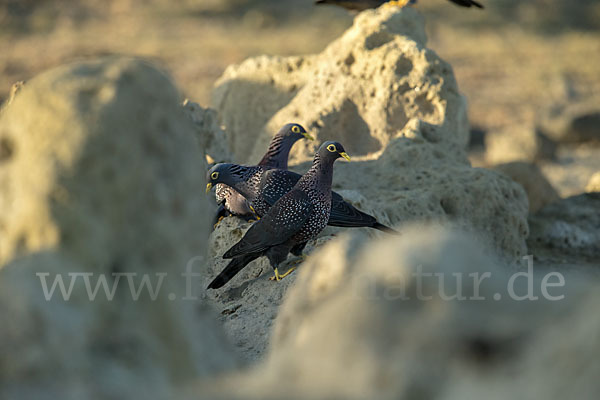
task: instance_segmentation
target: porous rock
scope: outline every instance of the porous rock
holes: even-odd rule
[[[204,149],[208,163],[230,162],[232,158],[227,142],[226,135],[219,123],[217,114],[215,110],[208,108],[204,108],[197,103],[185,99],[183,106],[186,113],[192,120],[196,129],[197,138],[200,143],[201,149]]]
[[[529,278],[525,276],[513,279],[510,271],[485,254],[479,241],[454,229],[421,226],[402,230],[401,236],[369,243],[349,235],[332,242],[319,250],[304,264],[275,321],[274,339],[265,363],[245,375],[223,383],[222,390],[236,398],[293,398],[410,399],[503,398],[509,397],[537,399],[540,392],[558,400],[563,392],[592,393],[599,387],[592,372],[596,371],[597,341],[593,333],[600,319],[589,314],[598,290],[573,276],[566,276],[564,285],[549,287],[545,295],[540,288],[549,271],[532,269],[533,300],[522,300],[528,293]],[[511,273],[529,271],[526,262],[520,269]],[[571,324],[568,335],[561,324]],[[559,278],[555,275],[549,281],[556,283]]]
[[[485,156],[487,163],[491,164],[506,163],[516,161],[523,161],[534,162],[544,160],[555,160],[557,147],[555,143],[542,133],[536,130],[533,126],[527,125],[520,125],[506,128],[500,131],[488,133],[485,139],[486,151]]]
[[[268,279],[273,276],[273,270],[266,257],[261,257],[250,263],[222,288],[199,292],[204,293],[204,298],[214,306],[221,314],[220,319],[229,338],[245,360],[254,361],[262,359],[271,339],[272,325],[287,291],[294,283],[297,273],[293,273],[278,283]],[[230,260],[224,260],[220,257],[230,248],[241,239],[251,224],[235,217],[227,217],[219,223],[209,238],[209,262],[202,272],[201,288],[205,288],[226,266]],[[328,227],[314,240],[309,241],[303,253],[309,260],[313,251],[331,240],[344,229]],[[357,236],[365,241],[370,237],[382,237],[382,233],[368,228],[352,229]],[[287,261],[279,267],[282,273],[299,263],[302,259],[290,255]],[[361,200],[360,194],[344,193],[357,201]]]
[[[532,248],[541,247],[560,253],[563,257],[570,255],[580,258],[586,258],[598,264],[600,259],[600,211],[600,193],[594,192],[570,197],[548,205],[529,218],[531,232],[528,242]]]
[[[600,171],[594,174],[589,180],[586,186],[585,191],[588,192],[600,192]]]
[[[539,119],[538,124],[538,129],[552,139],[558,142],[565,143],[596,142],[600,141],[600,108],[598,105],[598,99],[593,98],[586,101],[577,102],[554,107]]]
[[[209,220],[203,188],[206,164],[194,136],[194,127],[181,108],[179,94],[166,75],[145,61],[118,57],[63,66],[47,72],[29,81],[0,116],[0,142],[3,150],[0,165],[0,202],[3,212],[0,218],[0,311],[11,322],[0,324],[0,397],[29,399],[132,398],[171,398],[186,382],[231,368],[238,363],[206,304],[184,301],[186,286],[181,274],[189,261],[204,256]],[[65,299],[58,287],[49,299],[45,298],[43,279],[49,288],[57,277],[63,278],[67,291],[73,281],[71,296]],[[89,278],[92,290],[103,277],[115,292],[112,298],[100,288],[93,298],[85,287],[84,276]],[[145,276],[156,292],[156,296],[142,289],[137,300],[128,281],[139,288]]]
[[[547,179],[540,169],[535,164],[524,162],[517,162],[513,162],[495,165],[493,168],[507,175],[513,180],[521,185],[525,189],[529,202],[529,209],[530,213],[535,213],[546,205],[559,200],[560,198],[557,192]]]
[[[311,143],[298,143],[293,150],[290,158],[295,162],[310,160],[320,142],[326,140],[339,140],[350,154],[364,156],[379,153],[394,137],[413,133],[415,140],[434,142],[451,151],[462,152],[469,138],[465,100],[458,90],[451,66],[426,47],[423,19],[414,9],[399,10],[383,8],[365,12],[357,16],[352,27],[318,55],[286,57],[257,57],[229,67],[216,84],[212,99],[222,121],[226,126],[230,145],[237,161],[254,162],[260,159],[271,137],[284,124],[292,121],[302,123],[318,140]],[[405,131],[407,124],[419,120],[421,129]]]
[[[489,245],[510,258],[522,256],[526,253],[525,239],[528,234],[527,218],[528,202],[523,188],[505,175],[482,168],[473,168],[466,162],[457,162],[454,155],[438,150],[433,144],[416,142],[408,138],[397,138],[387,146],[384,152],[378,159],[339,164],[334,175],[334,187],[339,188],[350,188],[359,192],[368,198],[369,207],[387,216],[394,227],[410,222],[423,221],[451,222],[465,230],[475,232]]]
[[[214,104],[227,130],[228,141],[236,161],[256,163],[264,153],[271,135],[284,123],[294,121],[302,123],[318,139],[315,144],[302,141],[294,146],[291,157],[298,172],[305,171],[318,143],[323,140],[339,140],[356,161],[349,164],[338,163],[334,177],[334,189],[356,191],[366,199],[361,203],[395,225],[414,220],[455,221],[466,229],[481,232],[494,247],[512,257],[524,254],[527,232],[527,198],[521,187],[506,177],[493,171],[471,168],[466,156],[469,133],[465,101],[459,91],[450,66],[427,47],[422,17],[414,10],[385,7],[360,13],[350,29],[318,55],[287,57],[257,57],[229,67],[217,83],[214,93]]]

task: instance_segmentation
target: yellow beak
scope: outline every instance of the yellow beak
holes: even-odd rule
[[[209,193],[213,185],[212,183],[208,183],[206,186],[206,193]]]
[[[340,154],[339,152],[340,156],[341,156],[345,159],[350,162],[351,160],[350,156],[345,152],[341,152]]]
[[[302,133],[302,135],[307,139],[311,141],[314,141],[315,140],[313,136],[312,136],[307,132]]]

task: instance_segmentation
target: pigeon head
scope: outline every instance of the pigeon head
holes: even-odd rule
[[[208,193],[214,185],[221,183],[230,186],[235,186],[235,184],[243,181],[243,174],[241,174],[244,167],[238,165],[226,163],[219,163],[210,168],[207,174],[206,178],[207,182],[206,191]]]
[[[293,143],[299,140],[304,138],[309,140],[314,141],[314,139],[305,129],[302,125],[295,123],[289,123],[284,125],[276,135],[277,136],[281,136],[285,141],[289,140]]]
[[[265,155],[259,163],[259,165],[280,169],[287,169],[288,165],[288,160],[289,154],[294,144],[299,140],[303,138],[314,140],[314,139],[300,124],[290,123],[283,126],[273,138]]]
[[[318,159],[325,161],[330,161],[332,162],[339,158],[343,158],[350,162],[350,158],[346,152],[342,144],[338,142],[332,141],[325,141],[320,147],[317,153]]]

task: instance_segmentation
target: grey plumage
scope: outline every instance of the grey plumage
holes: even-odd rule
[[[274,136],[271,141],[267,151],[264,156],[258,164],[258,166],[262,166],[265,170],[273,168],[287,169],[289,154],[294,144],[300,139],[304,138],[313,139],[300,124],[290,123],[283,126]],[[223,184],[217,184],[215,188],[215,198],[220,207],[215,218],[215,222],[219,220],[221,216],[225,216],[229,214],[245,217],[252,217],[253,213],[246,199],[235,190],[228,186]]]
[[[391,0],[317,0],[314,4],[328,4],[335,5],[354,11],[363,11],[367,9],[376,8],[384,4],[389,2]],[[470,7],[485,8],[480,3],[474,0],[447,0],[457,5],[464,7]],[[418,0],[412,0],[407,3],[410,4],[415,4]]]
[[[328,222],[331,209],[332,197],[331,187],[333,172],[333,165],[336,159],[344,157],[349,159],[340,143],[336,142],[324,142],[315,155],[312,166],[298,181],[293,188],[278,200],[259,221],[252,225],[243,238],[224,254],[222,258],[233,258],[229,265],[209,284],[208,288],[219,288],[226,283],[250,261],[261,256],[267,256],[275,272],[278,277],[278,266],[284,261],[291,250],[301,248],[311,239],[315,237],[324,229]]]

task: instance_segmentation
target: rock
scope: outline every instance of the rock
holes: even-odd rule
[[[207,168],[196,143],[194,127],[181,108],[179,94],[167,76],[145,61],[116,57],[58,67],[29,81],[0,116],[0,201],[3,211],[0,222],[0,313],[11,321],[0,325],[0,397],[29,399],[130,398],[172,398],[186,382],[232,368],[238,362],[206,304],[188,301],[186,280],[180,277],[187,264],[204,256],[209,222],[203,170]],[[73,289],[67,301],[56,285],[54,295],[43,292],[61,277],[67,290]],[[108,294],[95,284],[106,278]],[[144,280],[156,291],[144,291]],[[92,292],[85,286],[88,278]],[[94,286],[100,290],[93,296]]]
[[[528,204],[526,194],[518,184],[502,174],[484,169],[474,169],[465,164],[460,164],[450,161],[452,156],[431,149],[431,145],[414,143],[405,138],[399,138],[388,147],[380,159],[371,161],[340,163],[335,167],[334,179],[339,187],[352,185],[353,191],[339,191],[361,209],[376,215],[382,223],[394,222],[398,225],[413,221],[435,221],[445,223],[453,223],[480,236],[482,241],[511,258],[525,254],[524,238],[529,234],[526,219]],[[291,285],[294,274],[284,280],[284,284],[274,285],[266,279],[273,273],[267,260],[263,258],[255,261],[234,278],[226,288],[208,292],[208,299],[221,311],[231,310],[241,305],[239,310],[222,318],[226,329],[247,358],[256,359],[265,351],[269,338],[267,327],[271,325],[286,290]],[[240,239],[249,226],[236,218],[226,218],[212,234],[210,244],[212,258],[201,286],[206,286],[228,263],[219,257],[231,246]],[[331,240],[333,236],[349,229],[328,227],[316,242],[311,242],[305,251],[309,254],[323,243]],[[370,229],[360,229],[360,236],[364,240],[373,235],[381,238],[387,236]],[[368,200],[362,193],[369,193],[372,197]],[[405,168],[407,173],[399,173]],[[290,263],[295,260],[290,256]]]
[[[287,291],[295,283],[296,273],[290,275],[280,282],[268,281],[274,273],[266,257],[261,257],[248,265],[225,286],[221,289],[208,291],[204,296],[221,314],[220,319],[228,336],[243,358],[250,361],[255,361],[261,358],[268,347],[271,336],[272,325]],[[200,281],[201,288],[205,288],[225,267],[230,262],[221,258],[222,254],[240,240],[251,224],[234,217],[229,217],[222,220],[210,236],[209,244],[211,260],[203,271]],[[343,228],[327,227],[318,239],[309,242],[304,252],[309,261],[313,251],[334,238]],[[380,237],[384,235],[372,229],[352,229],[356,236],[365,240],[370,237]],[[281,271],[285,271],[299,262],[299,258],[290,255],[287,262],[281,267]],[[362,196],[345,192],[351,199],[360,202]]]
[[[485,140],[486,144],[486,153],[485,155],[487,163],[492,164],[504,163],[516,161],[522,161],[533,162],[543,160],[553,160],[556,156],[556,144],[542,133],[538,131],[532,126],[524,126],[520,125],[503,129],[502,131],[494,132],[487,135]]]
[[[22,89],[25,84],[25,82],[23,81],[19,81],[14,83],[11,87],[9,94],[9,98],[8,99],[7,104],[11,104],[14,99],[19,91]]]
[[[480,168],[471,168],[467,162],[456,162],[454,154],[449,154],[430,143],[420,143],[407,138],[398,138],[389,144],[379,159],[339,164],[334,175],[334,185],[336,189],[344,187],[357,191],[369,199],[369,207],[387,216],[393,226],[419,221],[453,222],[465,230],[479,234],[491,246],[511,258],[526,254],[524,241],[528,234],[526,218],[528,207],[527,197],[521,186],[500,173]]]
[[[576,143],[594,141],[600,141],[600,110],[597,99],[592,99],[586,102],[572,103],[566,105],[556,107],[540,118],[538,125],[538,129],[553,140],[563,143]]]
[[[563,398],[564,389],[574,398],[590,398],[600,391],[600,385],[596,378],[600,373],[600,366],[592,360],[597,359],[600,346],[599,338],[597,333],[600,328],[600,319],[595,311],[600,303],[600,293],[595,285],[577,306],[558,324],[549,324],[538,340],[532,341],[532,347],[528,353],[521,369],[523,373],[518,381],[520,387],[526,393],[525,398],[559,400]]]
[[[254,162],[260,159],[272,134],[283,122],[298,121],[320,140],[339,140],[357,161],[335,166],[334,190],[350,190],[362,196],[361,207],[377,211],[379,217],[395,225],[414,220],[453,221],[467,230],[478,232],[495,248],[511,257],[526,254],[525,239],[527,235],[527,198],[521,187],[502,175],[492,171],[471,168],[466,156],[469,134],[465,100],[460,94],[450,66],[427,48],[422,17],[412,9],[383,8],[359,13],[350,29],[318,55],[287,57],[257,57],[228,68],[216,85],[214,103],[221,119],[227,128],[228,141],[236,160]],[[312,159],[316,144],[303,141],[294,146],[292,159],[299,163]],[[308,166],[305,162],[294,167],[297,172],[304,172]]]
[[[587,184],[585,190],[587,192],[600,192],[600,171],[594,174],[590,179]]]
[[[600,258],[600,209],[600,193],[587,193],[581,195],[570,197],[546,206],[529,219],[531,232],[527,242],[533,248],[541,248],[551,249],[565,257],[571,255],[580,258],[586,258],[597,263]]]
[[[216,111],[208,108],[203,108],[198,104],[185,99],[183,107],[186,113],[192,120],[195,126],[198,139],[202,148],[205,149],[208,164],[223,162],[231,162],[232,158],[227,142],[226,134],[218,123],[218,117]]]
[[[235,217],[229,217],[222,221],[211,235],[210,240],[211,255],[214,257],[202,274],[200,284],[206,298],[220,313],[220,320],[229,339],[243,358],[250,361],[255,361],[261,358],[268,346],[273,321],[277,314],[281,303],[286,292],[295,280],[297,274],[293,273],[280,282],[275,282],[268,280],[273,274],[273,270],[266,257],[262,257],[252,262],[236,275],[227,285],[220,289],[204,291],[208,285],[225,267],[231,261],[221,259],[222,254],[237,242],[251,225]],[[281,270],[285,272],[290,264],[295,259],[292,255],[287,265],[282,266]]]
[[[523,162],[513,162],[503,164],[495,165],[494,169],[505,174],[524,188],[529,200],[529,213],[535,213],[546,205],[559,200],[560,198],[557,192],[549,182],[539,168],[534,164]]]
[[[569,392],[581,393],[598,388],[596,373],[597,341],[592,335],[600,320],[591,310],[592,300],[598,301],[597,289],[572,276],[562,276],[565,284],[541,290],[542,282],[557,283],[560,275],[548,275],[549,271],[531,269],[532,301],[518,298],[528,293],[529,278],[522,275],[517,279],[484,252],[478,240],[452,229],[414,227],[401,230],[402,235],[368,243],[349,234],[318,250],[302,267],[275,321],[274,338],[266,362],[243,376],[236,376],[222,383],[221,389],[231,398],[274,398],[431,399],[477,398],[546,398],[522,395],[540,389],[531,387],[530,380]],[[584,381],[565,379],[576,374],[571,365],[576,365]],[[553,382],[541,379],[553,375]],[[528,266],[523,265],[523,272],[529,273]]]
[[[229,142],[236,160],[243,162],[255,162],[260,159],[272,135],[285,123],[296,121],[304,125],[318,140],[312,143],[297,143],[291,156],[294,162],[309,161],[322,140],[337,140],[343,143],[349,153],[358,156],[378,155],[395,137],[410,135],[416,141],[436,143],[455,152],[462,153],[470,137],[466,111],[466,102],[458,90],[451,66],[426,47],[423,19],[414,9],[399,10],[384,8],[360,13],[356,18],[352,27],[341,37],[332,43],[320,54],[301,57],[259,57],[247,60],[239,65],[230,66],[216,84],[213,100],[222,122],[226,125]],[[419,129],[411,129],[416,124]]]

